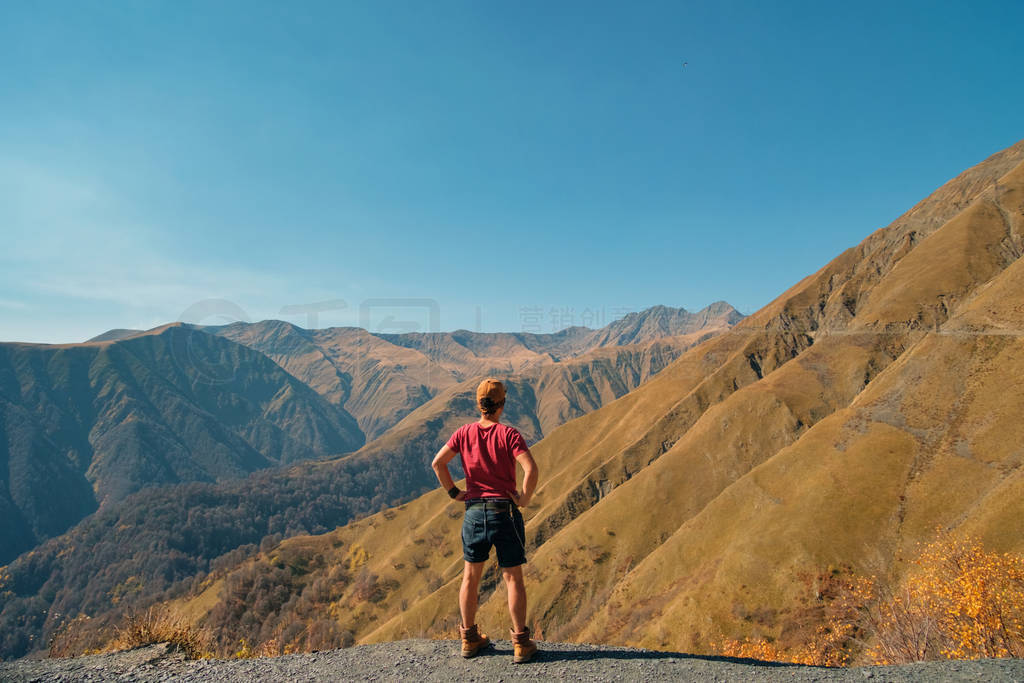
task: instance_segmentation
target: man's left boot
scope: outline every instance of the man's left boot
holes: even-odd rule
[[[531,661],[534,657],[538,650],[534,641],[530,639],[530,628],[524,627],[524,632],[516,632],[510,629],[514,647],[514,652],[513,663],[519,664]]]
[[[490,645],[490,639],[485,635],[479,633],[477,625],[473,625],[468,628],[459,627],[462,643],[462,657],[467,658],[474,657],[479,651]]]

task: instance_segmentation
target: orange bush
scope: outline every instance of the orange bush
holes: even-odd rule
[[[962,659],[1020,657],[1024,654],[1024,556],[986,552],[979,542],[973,539],[959,540],[943,535],[923,549],[897,594],[878,604],[873,618],[877,642],[870,652],[876,663],[898,663],[928,659]]]
[[[729,657],[745,658],[766,661],[779,661],[790,662],[794,661],[792,655],[783,652],[773,644],[763,639],[745,639],[741,641],[732,639],[724,639],[720,642],[712,644],[713,648],[722,655]]]

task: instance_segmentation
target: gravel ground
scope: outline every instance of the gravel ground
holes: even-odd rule
[[[541,643],[542,651],[533,663],[513,665],[511,642],[498,640],[493,647],[468,661],[458,656],[459,641],[407,640],[317,653],[248,660],[187,660],[165,645],[155,645],[126,652],[65,659],[0,662],[0,681],[207,681],[215,683],[242,681],[333,681],[344,680],[379,681],[412,680],[439,681],[497,681],[534,680],[611,681],[666,680],[681,681],[987,681],[1024,681],[1024,660],[997,660],[933,662],[903,666],[831,669],[726,658],[577,644]]]

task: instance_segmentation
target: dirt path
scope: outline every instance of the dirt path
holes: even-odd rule
[[[340,680],[385,681],[410,680],[443,681],[465,680],[482,681],[549,680],[614,681],[662,680],[689,681],[1024,681],[1024,660],[994,660],[922,663],[900,667],[871,667],[851,669],[828,669],[743,660],[590,645],[542,643],[543,651],[536,662],[513,666],[509,641],[497,641],[492,649],[468,661],[458,656],[458,641],[407,640],[338,650],[265,659],[189,661],[162,644],[120,653],[74,658],[0,663],[0,681],[200,681],[216,683],[242,681],[335,681]]]

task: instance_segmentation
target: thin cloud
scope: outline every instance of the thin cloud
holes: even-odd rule
[[[121,309],[123,318],[173,321],[197,301],[218,298],[240,303],[249,302],[254,320],[266,313],[279,311],[280,306],[328,298],[301,280],[215,258],[199,249],[193,254],[169,253],[168,238],[174,231],[164,226],[140,223],[132,217],[140,214],[130,202],[95,179],[67,178],[49,169],[6,158],[0,161],[0,222],[10,229],[4,254],[0,255],[0,291],[16,292],[30,301],[64,299],[70,302],[94,302],[96,310]],[[35,304],[0,298],[0,307],[9,310],[27,310]]]

